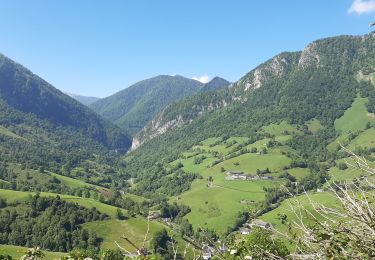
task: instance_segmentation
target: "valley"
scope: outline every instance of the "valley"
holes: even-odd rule
[[[18,259],[27,248],[40,246],[47,260],[75,254],[96,259],[116,259],[143,257],[147,252],[159,259],[201,259],[209,247],[212,254],[223,255],[223,259],[243,258],[255,253],[258,241],[276,240],[275,254],[289,255],[305,241],[286,239],[281,233],[304,234],[296,223],[301,220],[304,228],[330,229],[324,224],[326,208],[338,209],[331,225],[346,223],[347,214],[341,218],[339,213],[349,209],[340,206],[348,189],[352,196],[366,197],[365,206],[370,208],[374,185],[368,184],[375,165],[375,65],[374,33],[361,36],[339,36],[313,41],[302,51],[281,53],[261,64],[233,83],[218,77],[206,82],[177,75],[161,75],[138,82],[106,98],[97,99],[66,95],[21,65],[0,54],[0,259],[9,255]],[[314,250],[324,247],[320,244]]]

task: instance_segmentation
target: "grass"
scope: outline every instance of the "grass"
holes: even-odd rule
[[[316,119],[314,119],[312,120],[307,123],[308,129],[310,131],[313,133],[315,133],[324,128],[320,121]]]
[[[363,175],[363,173],[361,170],[348,166],[350,167],[344,170],[340,170],[339,168],[335,167],[330,168],[329,173],[330,177],[330,182],[337,181],[335,182],[343,181],[352,180],[355,178],[357,178]]]
[[[281,121],[283,122],[277,124],[275,123],[262,127],[263,131],[273,135],[278,136],[282,135],[286,132],[293,133],[291,132],[296,132],[296,131],[295,127],[284,121]]]
[[[297,179],[297,181],[299,181],[309,174],[310,174],[310,170],[306,168],[293,168],[291,169],[285,170]]]
[[[196,152],[198,151],[202,151],[210,153],[213,152],[217,152],[221,154],[226,155],[230,153],[232,149],[236,147],[240,144],[242,144],[246,142],[250,138],[244,137],[230,137],[225,141],[221,142],[221,143],[214,146],[211,146],[222,139],[220,138],[209,138],[203,141],[202,141],[200,145],[196,145],[192,147],[192,150]]]
[[[28,248],[24,247],[17,246],[11,245],[0,245],[0,255],[3,254],[11,255],[14,259],[18,259],[24,255]],[[42,250],[45,255],[45,258],[43,259],[49,260],[62,258],[61,257],[68,254],[65,253],[57,252],[50,252]]]
[[[281,184],[279,181],[262,180],[263,181],[230,181],[225,179],[226,175],[221,170],[221,166],[228,170],[241,170],[250,173],[255,173],[257,168],[264,169],[268,167],[273,171],[281,170],[282,168],[290,163],[290,159],[276,152],[264,155],[250,154],[245,154],[225,161],[209,168],[204,167],[200,172],[202,178],[193,182],[190,190],[178,197],[179,199],[173,198],[170,200],[190,206],[192,211],[186,216],[189,221],[195,228],[202,227],[212,228],[220,233],[224,233],[228,227],[234,225],[239,210],[245,210],[253,205],[246,205],[239,203],[243,200],[258,202],[264,199],[264,192],[263,187],[273,187]],[[214,187],[207,188],[207,177],[212,176],[214,180]],[[234,166],[234,162],[240,162],[238,166]]]
[[[74,196],[68,195],[51,193],[45,192],[41,192],[40,195],[43,196],[52,196],[54,197],[58,195],[64,200],[75,203],[84,207],[90,208],[94,207],[98,209],[100,212],[108,214],[112,218],[116,218],[116,212],[117,208],[113,206],[102,203],[89,198],[82,198]],[[35,195],[35,192],[27,192],[8,190],[0,189],[0,197],[5,199],[9,202],[19,202],[26,201],[30,195]],[[125,210],[124,211],[125,214]]]
[[[332,152],[333,151],[334,151],[341,145],[339,144],[344,144],[348,142],[348,134],[341,134],[341,135],[337,137],[334,141],[327,145],[327,149]]]
[[[299,202],[300,206],[297,206],[294,202],[292,198],[286,200],[282,202],[280,206],[273,210],[268,212],[259,218],[273,225],[272,226],[281,232],[286,232],[288,228],[286,225],[282,224],[279,218],[279,214],[285,214],[289,222],[293,223],[295,220],[298,224],[298,220],[294,212],[289,205],[294,205],[294,208],[298,211],[299,208],[303,211],[303,208],[313,213],[313,208],[310,202],[310,200],[316,203],[321,203],[328,207],[338,207],[339,203],[337,199],[334,195],[329,192],[323,192],[321,193],[309,193],[309,195],[302,195],[297,198]],[[304,216],[304,223],[308,224],[313,222],[308,220],[312,217],[307,217],[306,213],[303,212],[302,215]]]
[[[194,228],[203,227],[213,228],[220,233],[222,233],[226,231],[228,227],[234,224],[238,211],[247,207],[239,203],[242,200],[263,201],[264,197],[264,192],[263,187],[269,187],[275,185],[269,181],[228,181],[220,180],[215,175],[214,180],[215,187],[209,188],[206,187],[207,182],[204,180],[195,181],[192,185],[192,189],[182,194],[177,202],[183,204],[190,206],[192,211],[187,216],[187,218]]]
[[[61,181],[61,183],[62,183],[72,188],[87,187],[92,187],[98,189],[106,189],[102,187],[101,187],[91,184],[84,182],[84,181],[69,177],[65,176],[50,172],[48,172],[50,175],[55,177]]]
[[[363,148],[367,147],[368,148],[375,147],[375,130],[374,128],[370,128],[361,133],[355,138],[351,141],[348,147],[349,149],[353,150],[357,147],[361,147]]]
[[[119,237],[123,235],[132,241],[136,246],[141,247],[144,239],[147,232],[147,223],[144,219],[138,218],[131,218],[127,220],[121,220],[114,219],[102,221],[98,221],[86,223],[82,226],[88,229],[97,233],[99,237],[103,237],[104,239],[101,246],[104,248],[115,248],[117,247],[114,241],[117,241],[121,246],[130,251],[134,252],[135,250],[129,243]],[[149,226],[149,233],[146,240],[146,246],[148,246],[151,239],[156,232],[164,227],[164,225],[158,222],[150,221]]]
[[[343,158],[335,161],[338,166],[341,163],[346,163],[348,167],[348,168],[344,170],[340,170],[337,166],[329,169],[330,181],[329,179],[330,182],[337,181],[335,182],[344,181],[350,181],[354,179],[354,178],[358,178],[367,174],[358,168],[353,167],[349,165],[348,164],[356,165],[355,160],[349,157],[347,158]],[[375,166],[375,162],[369,161],[367,161],[368,165],[373,168]]]
[[[368,113],[366,108],[367,98],[356,97],[351,107],[345,111],[344,115],[335,121],[334,125],[336,130],[342,133],[346,133],[359,131],[364,130],[368,122],[373,123],[375,121]]]
[[[247,153],[224,161],[212,167],[210,167],[216,159],[211,153],[215,151],[222,155],[226,155],[235,147],[248,141],[248,137],[231,137],[225,141],[218,143],[222,138],[209,138],[201,142],[199,145],[193,146],[191,150],[183,153],[181,158],[171,163],[171,167],[180,162],[184,165],[183,170],[190,172],[195,172],[200,174],[203,178],[195,180],[192,184],[191,189],[185,192],[176,198],[171,198],[170,201],[190,206],[191,211],[186,217],[194,228],[203,227],[213,228],[220,233],[224,233],[229,227],[234,225],[238,212],[255,206],[255,203],[263,200],[265,195],[263,187],[274,187],[280,185],[283,181],[279,180],[243,181],[231,181],[225,179],[226,175],[221,169],[242,171],[249,174],[256,174],[257,169],[264,170],[268,167],[273,173],[280,172],[286,166],[290,164],[291,160],[287,157],[281,154],[281,148],[273,149],[268,149],[268,153],[260,155],[253,153]],[[278,142],[283,143],[290,139],[291,135],[283,135],[284,131],[296,131],[292,126],[284,122],[269,126],[266,130],[278,135],[275,138]],[[246,146],[246,148],[256,147],[260,152],[271,139],[267,138]],[[207,157],[201,164],[194,164],[194,158],[203,155]],[[209,175],[214,178],[213,187],[207,187]],[[247,201],[251,204],[242,204],[241,201]],[[301,171],[300,176],[306,175],[304,171]]]
[[[291,159],[283,155],[279,154],[270,154],[272,153],[262,155],[254,154],[244,154],[234,158],[227,160],[220,164],[225,170],[229,170],[242,171],[246,173],[252,174],[256,174],[257,169],[263,170],[269,168],[273,172],[282,170],[283,167],[289,165],[291,161]],[[235,163],[240,163],[237,167]]]
[[[244,148],[250,149],[254,147],[255,149],[256,147],[258,151],[261,151],[265,146],[266,148],[267,143],[272,139],[269,138],[264,138],[266,139],[259,140],[251,144],[250,144]]]
[[[67,195],[48,193],[41,192],[41,196],[54,196],[58,195],[64,200],[77,203],[82,206],[89,208],[96,207],[101,212],[107,214],[112,218],[108,220],[91,222],[81,225],[89,230],[97,232],[98,236],[103,238],[102,248],[116,248],[114,241],[115,240],[122,244],[127,250],[135,251],[130,245],[119,239],[124,234],[132,241],[138,245],[142,245],[144,237],[147,232],[147,221],[144,219],[139,217],[135,218],[130,218],[126,220],[116,220],[116,214],[117,208],[109,205],[107,205],[91,199],[86,199]],[[7,190],[0,189],[0,198],[5,198],[9,202],[19,202],[24,201],[31,195],[36,194],[33,192],[26,192]],[[158,222],[150,221],[150,232],[146,241],[148,244],[154,233],[164,227],[164,225]],[[125,214],[127,212],[123,210]]]
[[[8,129],[2,126],[0,126],[0,134],[10,137],[15,138],[23,139],[25,140],[24,138],[14,133]]]
[[[172,166],[174,166],[178,163],[181,162],[183,165],[183,170],[187,172],[197,173],[202,171],[212,164],[216,159],[209,153],[203,153],[184,159],[178,159],[171,163]],[[208,157],[199,164],[195,164],[194,161],[195,157],[206,156],[204,157]]]

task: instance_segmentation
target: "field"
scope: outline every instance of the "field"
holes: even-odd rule
[[[10,255],[14,258],[18,259],[22,256],[23,256],[25,251],[27,251],[27,249],[28,248],[24,247],[9,245],[0,245],[0,255],[5,254]],[[56,252],[51,252],[43,251],[43,252],[45,255],[45,259],[48,260],[57,259],[65,255],[66,255],[66,253]]]
[[[139,247],[142,246],[145,237],[147,232],[147,220],[140,218],[131,218],[127,220],[119,220],[115,219],[85,223],[83,227],[96,232],[99,236],[104,238],[102,243],[102,247],[107,248],[117,248],[117,247],[114,241],[118,242],[122,247],[132,252],[136,250],[129,244],[129,243],[119,237],[124,235],[128,238]],[[164,225],[158,222],[151,221],[149,224],[149,233],[146,240],[146,246],[148,245],[155,232],[162,229]]]
[[[310,193],[307,195],[302,195],[297,198],[300,203],[296,204],[294,198],[287,199],[281,203],[279,207],[261,216],[260,219],[272,224],[272,226],[281,232],[286,232],[288,228],[286,225],[282,224],[280,218],[279,219],[280,214],[286,214],[287,218],[290,223],[296,222],[299,223],[296,215],[300,209],[304,218],[304,223],[307,224],[312,222],[307,221],[307,216],[304,210],[309,210],[307,211],[313,212],[313,208],[310,202],[311,201],[315,203],[321,203],[328,207],[337,208],[339,207],[339,202],[334,196],[334,195],[328,192],[323,192],[319,193]],[[320,219],[317,215],[315,216]]]
[[[0,126],[0,134],[8,136],[13,138],[17,138],[24,139],[24,138],[14,133],[8,129],[2,126]]]
[[[248,138],[242,137],[233,137],[223,141],[219,138],[210,138],[205,140],[199,145],[192,147],[191,151],[185,151],[179,159],[170,164],[174,166],[178,163],[182,163],[184,171],[199,173],[202,178],[194,181],[190,190],[170,200],[191,207],[191,211],[186,217],[194,228],[203,227],[213,228],[220,233],[224,233],[229,227],[234,225],[238,212],[242,210],[247,210],[264,199],[264,187],[272,187],[282,185],[283,181],[279,179],[250,181],[240,180],[226,180],[226,171],[240,171],[250,175],[255,175],[258,169],[263,170],[269,168],[272,176],[276,177],[282,172],[284,167],[289,165],[291,161],[289,158],[281,154],[280,148],[268,149],[267,154],[253,153],[246,153],[223,161],[213,166],[212,162],[228,155],[233,148],[248,141]],[[245,147],[247,148],[256,147],[260,150],[264,148],[270,139],[266,138]],[[307,174],[306,170],[296,169],[292,172],[301,178]],[[275,138],[281,142],[291,137],[287,135],[280,135]],[[286,126],[282,125],[284,130],[278,132],[273,125],[268,130],[274,133],[279,133],[284,132]],[[194,163],[195,158],[202,156],[207,157],[203,161],[197,164]],[[214,179],[212,185],[206,180],[210,177]],[[217,152],[216,158],[212,152]],[[291,131],[293,128],[286,128]]]
[[[369,121],[371,123],[375,122],[374,118],[369,115],[366,108],[367,98],[363,98],[357,97],[354,101],[351,107],[345,111],[344,115],[335,121],[335,129],[343,133],[356,132],[365,129],[366,125]]]
[[[310,132],[315,133],[323,128],[323,127],[320,121],[316,119],[313,119],[315,120],[311,120],[307,125]]]
[[[278,124],[272,124],[263,127],[263,131],[269,133],[273,135],[278,136],[282,135],[288,132],[289,133],[297,132],[297,130],[291,125],[284,121]]]
[[[361,147],[363,148],[367,147],[368,148],[375,147],[375,129],[371,128],[370,128],[361,133],[355,138],[353,139],[348,147],[348,148],[353,150],[357,147]]]
[[[306,168],[294,168],[292,169],[288,169],[287,172],[289,173],[297,179],[298,182],[300,180],[309,174],[310,172],[310,170]]]
[[[108,220],[85,223],[83,226],[89,230],[97,232],[98,235],[103,238],[102,248],[115,248],[116,246],[114,240],[120,243],[125,248],[130,251],[136,251],[127,243],[119,239],[124,234],[132,241],[138,245],[141,245],[147,231],[147,220],[139,217],[135,218],[130,218],[126,220],[116,220],[116,212],[117,208],[112,206],[101,203],[92,199],[75,197],[75,196],[41,192],[40,196],[54,196],[58,195],[63,199],[70,202],[74,202],[82,206],[89,208],[93,207],[97,208],[100,212],[107,214],[112,218]],[[19,202],[24,201],[31,195],[36,194],[33,192],[24,192],[0,189],[0,198],[4,198],[9,202]],[[150,221],[149,225],[150,229],[147,241],[148,244],[153,234],[164,227],[164,225],[158,222]],[[13,247],[4,246],[7,247],[7,252],[11,250]],[[127,211],[123,210],[125,216]]]
[[[116,207],[104,204],[89,198],[82,198],[74,196],[61,194],[49,193],[45,192],[41,192],[40,195],[43,196],[59,196],[63,199],[67,201],[76,203],[84,207],[90,208],[94,207],[98,209],[100,212],[108,214],[109,216],[113,218],[116,216],[116,212],[117,208]],[[31,195],[35,195],[35,192],[27,192],[8,190],[0,189],[0,197],[5,199],[9,202],[19,202],[24,201]],[[127,212],[123,209],[124,213]]]
[[[349,145],[348,148],[352,149],[356,146],[369,147],[375,142],[374,137],[374,129],[369,129],[365,130],[368,123],[373,124],[375,123],[375,119],[373,115],[368,113],[366,108],[367,98],[363,98],[357,97],[350,108],[346,110],[343,116],[335,120],[334,126],[337,131],[341,133],[334,141],[327,146],[327,150],[333,151],[341,144],[346,146]],[[353,141],[349,142],[349,133],[360,133]]]

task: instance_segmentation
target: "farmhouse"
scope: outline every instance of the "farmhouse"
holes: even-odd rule
[[[150,220],[156,219],[160,217],[160,211],[158,210],[156,211],[150,211],[148,216],[147,219]]]
[[[259,219],[257,219],[253,221],[250,224],[251,227],[258,227],[262,228],[267,229],[272,227],[271,224],[266,222]]]
[[[241,174],[239,175],[230,175],[225,177],[226,180],[247,180],[248,178],[248,176]]]
[[[213,248],[209,247],[211,246],[205,245],[202,248],[202,255],[203,259],[208,260],[212,258],[213,254]]]
[[[251,231],[249,228],[248,228],[242,227],[244,228],[240,228],[240,233],[243,235],[249,235]]]

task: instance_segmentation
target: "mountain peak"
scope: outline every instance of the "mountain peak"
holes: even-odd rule
[[[215,90],[227,87],[231,84],[230,82],[220,77],[216,76],[215,76],[212,80],[207,83],[202,87],[201,91],[206,91]]]

